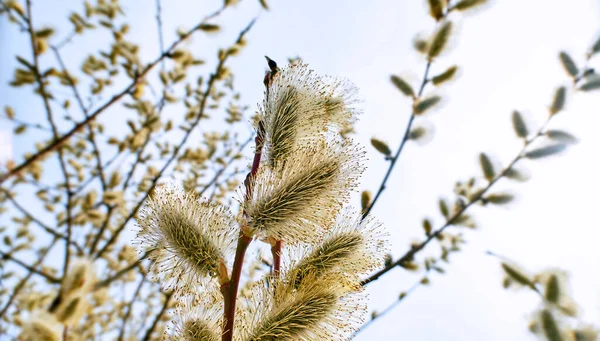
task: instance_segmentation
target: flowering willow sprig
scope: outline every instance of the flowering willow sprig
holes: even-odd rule
[[[191,289],[204,279],[217,277],[221,281],[227,278],[226,264],[231,252],[235,234],[232,217],[229,210],[217,204],[208,202],[190,193],[186,194],[182,189],[172,185],[164,185],[157,188],[138,218],[139,231],[138,238],[146,252],[150,252],[153,261],[151,269],[158,277],[164,288]]]

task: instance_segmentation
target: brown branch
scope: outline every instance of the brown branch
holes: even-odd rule
[[[413,109],[406,128],[402,139],[398,148],[395,154],[391,160],[387,171],[373,200],[367,209],[363,211],[362,218],[363,221],[371,211],[374,206],[382,193],[385,190],[387,182],[394,168],[405,145],[409,138],[411,128],[415,118],[415,113]],[[420,87],[418,94],[415,99],[416,100],[422,95],[425,87],[428,82],[428,77],[430,69],[432,62],[428,61]]]
[[[30,42],[32,50],[32,54],[34,63],[32,70],[33,71],[40,90],[40,94],[43,100],[47,115],[47,119],[51,126],[54,140],[55,140],[59,137],[58,129],[54,121],[52,110],[49,100],[49,95],[46,89],[42,74],[40,73],[37,46],[35,38],[35,32],[32,21],[31,0],[26,0],[26,9],[27,13],[26,20],[28,30],[30,37]],[[61,171],[65,180],[67,199],[65,204],[65,208],[67,216],[67,233],[65,242],[64,273],[66,273],[69,265],[70,257],[70,247],[72,228],[72,194],[69,176],[64,159],[64,155],[62,149],[58,148],[58,158]],[[2,181],[0,178],[0,184]]]
[[[237,153],[239,153],[252,141],[253,137],[254,136],[250,136],[238,149],[238,152],[231,157],[225,164],[222,168],[218,170],[211,180],[204,187],[199,193],[201,197],[205,192],[207,190],[213,185],[216,184],[221,175],[225,172],[230,165],[235,161]]]
[[[26,210],[23,206],[19,204],[9,191],[3,188],[0,188],[1,191],[5,194],[7,198],[11,203],[14,206],[29,219],[34,222],[44,230],[58,239],[67,240],[67,236],[56,231],[36,218]],[[82,248],[78,244],[71,240],[71,244],[81,253],[83,252]]]
[[[12,303],[16,297],[25,286],[33,274],[33,272],[28,272],[28,274],[16,285],[14,290],[12,294],[6,303],[0,311],[0,318],[2,318],[8,310],[12,304]],[[48,254],[51,248],[56,244],[57,238],[54,238],[52,241],[41,254],[38,259],[34,264],[33,267],[36,267],[40,265]]]
[[[272,272],[273,276],[278,276],[280,272],[281,262],[282,242],[283,241],[279,240],[275,242],[275,243],[271,248],[271,250],[273,258],[273,268]]]
[[[30,272],[34,273],[43,277],[49,282],[53,284],[55,284],[60,283],[60,279],[46,273],[41,270],[37,270],[34,266],[31,266],[12,256],[12,254],[3,252],[4,251],[0,251],[0,255],[4,259],[8,259],[26,269]]]
[[[543,131],[553,116],[549,116],[546,121],[532,138],[525,141],[524,145],[515,158],[493,179],[488,184],[488,185],[475,196],[466,204],[451,216],[444,225],[428,236],[429,237],[419,244],[412,246],[410,250],[394,262],[362,281],[360,286],[364,286],[377,279],[397,266],[401,266],[405,262],[412,260],[415,254],[422,250],[431,241],[439,237],[445,229],[454,224],[466,210],[483,198],[483,197],[492,186],[497,183],[497,181],[504,177],[511,168],[522,158],[527,147],[539,137],[543,135]]]
[[[196,118],[180,142],[175,148],[171,156],[153,180],[148,190],[143,196],[142,198],[131,211],[129,215],[115,231],[103,248],[99,250],[95,258],[99,258],[116,240],[129,221],[135,216],[148,196],[154,189],[156,186],[158,181],[176,157],[187,141],[192,132],[198,125],[204,113],[209,95],[218,76],[223,68],[225,63],[231,55],[227,52],[222,59],[220,59],[215,72],[210,77],[207,84],[207,88],[203,94],[198,114]],[[252,27],[256,19],[253,19],[245,29],[241,31],[236,41],[236,43],[242,40],[245,35]]]
[[[252,240],[252,237],[246,236],[243,231],[240,231],[240,235],[238,239],[232,273],[230,281],[222,285],[221,289],[224,299],[224,321],[222,337],[222,341],[231,341],[233,336],[233,332],[237,294],[245,253]]]
[[[128,86],[119,93],[115,95],[109,100],[92,113],[84,120],[76,124],[72,129],[43,148],[41,150],[10,170],[6,174],[0,175],[0,184],[10,178],[19,174],[25,169],[33,163],[40,160],[47,154],[57,149],[97,117],[108,108],[134,89],[140,79],[147,75],[150,70],[151,70],[165,58],[169,56],[174,49],[182,42],[188,38],[197,31],[209,20],[220,14],[226,7],[221,7],[220,9],[204,18],[202,21],[188,32],[180,36],[178,40],[172,43],[170,47],[164,52],[142,69]]]
[[[125,332],[125,327],[133,309],[133,305],[136,300],[139,293],[140,292],[143,285],[145,283],[146,277],[144,274],[133,295],[132,298],[127,305],[127,310],[123,319],[120,329],[118,339],[118,341],[123,341],[124,336]]]
[[[151,340],[151,336],[158,323],[167,309],[173,294],[171,291],[170,293],[166,294],[165,295],[165,301],[160,311],[156,316],[151,325],[146,332],[144,338],[143,336],[143,341],[147,341]]]
[[[239,282],[241,274],[246,250],[252,240],[252,235],[247,235],[245,230],[246,226],[241,226],[232,272],[231,278],[229,282],[222,284],[221,289],[224,299],[224,322],[222,334],[222,341],[231,341],[233,338],[233,332],[235,317],[235,312]],[[245,197],[245,201],[249,201],[251,197],[255,178],[259,168],[264,141],[265,131],[264,123],[259,122],[258,129],[255,139],[255,152],[251,170],[248,174],[244,182],[246,192]],[[247,217],[246,212],[243,212],[244,217]]]

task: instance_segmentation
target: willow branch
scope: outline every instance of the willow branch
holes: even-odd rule
[[[393,170],[406,143],[409,139],[410,132],[415,118],[415,113],[414,109],[413,109],[404,133],[403,137],[397,150],[390,162],[388,169],[373,200],[367,209],[363,211],[362,218],[363,221],[371,211],[374,206],[382,193],[385,190],[387,182]],[[428,60],[425,70],[423,78],[419,89],[418,94],[415,100],[419,98],[423,93],[425,87],[428,82],[428,77],[430,69],[432,62]]]
[[[151,340],[151,336],[158,323],[167,309],[170,303],[173,293],[171,292],[167,294],[165,294],[165,300],[163,305],[160,311],[155,317],[151,325],[146,332],[144,338],[143,336],[143,341],[147,341]]]
[[[12,256],[12,254],[3,252],[4,251],[0,251],[0,255],[4,259],[8,259],[29,271],[30,272],[34,273],[43,277],[49,282],[53,284],[55,284],[60,283],[60,279],[46,273],[41,270],[37,270],[34,266],[31,266]]]
[[[0,311],[0,319],[4,316],[12,304],[12,303],[16,297],[21,291],[25,286],[33,274],[34,273],[30,271],[15,287],[14,291],[8,299],[8,300]],[[36,267],[43,263],[44,259],[48,254],[51,248],[56,244],[57,238],[54,238],[47,248],[42,252],[38,259],[34,264],[33,267]]]
[[[141,70],[129,85],[119,93],[115,95],[92,113],[87,118],[76,124],[73,128],[63,135],[55,140],[27,159],[4,174],[0,176],[0,184],[10,178],[19,174],[25,169],[33,163],[41,159],[47,154],[57,149],[102,113],[108,108],[118,101],[124,96],[132,91],[136,86],[139,80],[148,74],[149,71],[151,70],[164,59],[168,57],[175,48],[197,31],[209,20],[220,14],[226,7],[222,7],[202,20],[202,22],[197,25],[188,32],[181,35],[179,39],[171,44],[169,48],[158,56],[158,57]]]
[[[42,74],[40,73],[37,46],[35,38],[35,32],[32,21],[31,0],[26,0],[26,9],[27,13],[26,20],[27,26],[29,33],[33,59],[33,71],[40,90],[40,94],[43,100],[47,115],[47,119],[51,126],[54,140],[55,140],[59,137],[58,129],[54,121],[52,110],[49,100],[49,94],[47,93]],[[65,204],[65,208],[67,217],[67,231],[65,243],[64,274],[67,271],[70,259],[70,247],[72,228],[72,194],[69,176],[64,159],[64,155],[62,149],[58,148],[58,158],[61,171],[65,181],[67,199]],[[0,184],[2,181],[0,177]]]
[[[522,159],[526,148],[538,138],[543,135],[543,131],[553,116],[549,116],[545,123],[541,127],[533,137],[525,141],[524,145],[517,155],[513,159],[495,178],[491,180],[485,188],[484,188],[466,204],[463,206],[448,219],[445,224],[429,235],[428,238],[419,244],[413,245],[410,250],[394,262],[362,281],[360,286],[364,286],[371,282],[376,280],[397,266],[400,266],[404,263],[413,259],[414,255],[423,249],[434,239],[439,238],[446,228],[453,225],[461,216],[465,212],[474,204],[481,200],[486,193],[502,178],[506,175],[509,170],[520,160]]]
[[[224,57],[220,59],[215,71],[209,78],[205,92],[203,93],[198,114],[182,139],[175,148],[171,156],[167,161],[153,180],[148,190],[137,203],[128,216],[118,227],[106,243],[103,248],[99,250],[95,257],[96,258],[101,257],[106,250],[114,243],[127,224],[137,213],[150,193],[151,193],[156,186],[159,180],[170,165],[174,161],[193,131],[198,125],[203,116],[210,93],[219,75],[230,55],[226,53]],[[236,41],[236,42],[240,41],[251,28],[253,25],[256,19],[253,19],[245,29],[241,31]]]
[[[233,330],[235,318],[235,311],[238,289],[246,250],[253,238],[245,234],[243,225],[240,230],[231,277],[229,282],[225,283],[220,287],[224,297],[224,324],[223,328],[222,341],[231,341],[233,338]],[[247,201],[251,198],[255,177],[259,168],[264,140],[264,126],[261,121],[258,128],[257,134],[255,138],[255,150],[254,157],[251,169],[244,182],[246,191],[245,200]]]
[[[131,299],[128,303],[126,308],[127,310],[123,319],[120,329],[118,339],[118,341],[123,341],[124,336],[125,332],[125,327],[133,309],[132,308],[143,285],[145,283],[146,277],[144,274],[138,285]]]

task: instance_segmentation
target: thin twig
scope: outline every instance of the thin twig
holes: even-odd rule
[[[40,95],[43,100],[47,115],[47,119],[51,126],[54,140],[55,140],[59,137],[58,129],[54,121],[52,110],[49,100],[49,95],[46,89],[42,74],[40,72],[37,47],[35,36],[35,32],[32,21],[32,10],[31,0],[26,0],[26,7],[27,14],[26,18],[27,26],[29,33],[33,59],[33,71],[40,90]],[[64,259],[63,272],[66,273],[70,262],[70,247],[72,228],[72,194],[70,181],[64,158],[63,150],[58,147],[58,157],[59,163],[65,182],[67,201],[66,199],[65,207],[67,218],[67,231],[65,243],[65,254]],[[2,182],[0,178],[0,183]]]
[[[88,128],[89,140],[91,142],[94,156],[96,160],[97,166],[97,170],[101,183],[102,189],[106,191],[106,183],[102,161],[100,151],[95,138],[95,134],[93,130],[93,126],[89,123],[86,128]],[[81,111],[87,119],[89,116],[89,112],[85,106],[77,88],[71,77],[66,77],[70,87],[77,101]],[[67,70],[58,48],[51,46],[57,60],[58,61],[63,73],[69,74]]]
[[[37,129],[49,132],[51,132],[51,128],[44,127],[40,124],[35,124],[23,121],[16,118],[11,118],[7,116],[3,115],[0,115],[0,118],[2,118],[18,124],[21,125],[28,127]]]
[[[9,191],[1,187],[0,189],[11,203],[16,208],[30,220],[34,222],[44,230],[50,234],[51,234],[56,238],[63,240],[67,240],[67,236],[56,231],[36,218],[30,213],[21,205],[16,200]],[[83,252],[82,248],[76,243],[73,241],[71,241],[71,245],[73,245],[79,252]]]
[[[165,294],[165,300],[163,305],[160,311],[156,316],[151,325],[146,332],[144,338],[143,336],[143,341],[147,341],[151,340],[151,336],[158,323],[167,309],[169,305],[171,298],[173,294],[172,292]]]
[[[466,204],[463,206],[448,219],[446,223],[431,234],[424,241],[414,246],[396,261],[360,282],[362,287],[377,279],[397,266],[401,265],[405,262],[412,260],[415,254],[422,250],[430,241],[439,237],[443,231],[459,219],[464,212],[477,202],[482,199],[489,189],[499,180],[504,177],[511,168],[522,158],[527,147],[528,147],[538,138],[543,135],[543,132],[553,116],[549,116],[545,123],[541,127],[533,137],[525,141],[524,145],[518,154],[496,177],[489,182],[487,186],[483,189]]]
[[[90,122],[95,119],[108,108],[134,89],[140,80],[161,61],[169,56],[174,49],[182,42],[188,38],[197,31],[209,20],[220,14],[226,7],[221,8],[205,18],[197,25],[188,32],[180,36],[178,40],[172,43],[170,47],[163,53],[141,70],[129,85],[119,93],[115,95],[92,113],[84,120],[79,122],[69,131],[49,144],[27,159],[4,174],[0,176],[0,184],[12,177],[20,173],[34,162],[42,159],[42,157],[58,148],[67,141]]]
[[[139,259],[120,270],[113,275],[103,280],[96,283],[94,287],[94,290],[98,290],[103,288],[106,287],[119,278],[135,268],[140,264],[142,260],[146,259],[150,253],[151,252],[145,252]]]
[[[363,221],[371,211],[374,206],[382,193],[385,190],[387,182],[395,165],[398,160],[401,153],[406,143],[409,139],[410,131],[416,115],[414,109],[413,109],[406,128],[402,139],[398,148],[394,156],[390,161],[390,164],[387,171],[373,200],[367,209],[363,211],[362,218]],[[417,99],[421,96],[428,81],[428,77],[430,69],[432,63],[433,62],[429,61],[426,66],[423,78],[418,92]]]
[[[237,153],[233,154],[233,155],[225,164],[222,168],[218,170],[208,184],[207,183],[199,193],[201,197],[207,189],[208,189],[217,182],[220,177],[235,160],[238,153],[239,153],[251,142],[255,135],[251,135],[238,149]]]
[[[401,296],[387,307],[383,310],[375,315],[368,321],[363,324],[359,330],[354,333],[355,337],[358,333],[362,332],[379,318],[382,317],[394,309],[397,305],[405,300],[407,296],[414,292],[418,288],[423,285],[422,279],[415,282],[410,288],[403,292]],[[430,271],[431,270],[427,270],[424,276],[427,276]]]
[[[12,256],[12,254],[3,252],[4,251],[0,251],[0,256],[2,256],[2,258],[10,260],[31,272],[39,275],[43,277],[51,283],[54,284],[60,283],[60,279],[46,273],[41,270],[37,270],[34,266],[31,266]]]
[[[138,285],[131,299],[127,305],[126,308],[127,310],[124,317],[123,318],[119,333],[118,340],[119,341],[123,341],[125,330],[126,325],[129,318],[133,309],[133,305],[136,301],[138,295],[141,290],[142,287],[146,280],[146,276],[144,274]]]
[[[226,54],[219,62],[214,73],[209,78],[205,92],[203,93],[198,114],[188,130],[180,142],[175,148],[171,156],[153,180],[148,190],[137,203],[128,216],[116,230],[106,243],[103,248],[99,250],[95,257],[96,258],[101,257],[106,250],[115,242],[121,232],[127,224],[137,213],[146,199],[156,186],[159,180],[170,165],[174,161],[181,150],[186,143],[192,132],[198,125],[202,117],[203,117],[209,95],[217,78],[230,54]],[[251,28],[256,20],[254,18],[245,29],[241,31],[236,41],[236,43],[240,41]]]
[[[33,272],[28,272],[28,274],[16,285],[14,290],[12,294],[4,306],[0,311],[0,320],[4,316],[7,311],[16,297],[25,286],[33,274]],[[43,263],[44,259],[48,254],[50,250],[57,242],[57,238],[53,238],[51,242],[41,254],[38,259],[34,264],[33,267],[36,267]]]

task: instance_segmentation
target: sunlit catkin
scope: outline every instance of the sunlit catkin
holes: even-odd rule
[[[268,163],[271,167],[280,162],[285,162],[296,149],[301,141],[305,145],[318,138],[327,132],[338,131],[354,120],[358,112],[354,105],[355,101],[354,96],[356,89],[348,82],[331,78],[321,77],[312,72],[306,64],[300,63],[285,67],[275,75],[265,97],[262,107],[259,111],[259,119],[265,126],[266,140],[264,152]]]
[[[324,277],[318,279],[313,277],[308,279],[299,287],[287,285],[285,279],[271,282],[268,287],[262,283],[258,283],[249,299],[252,301],[242,318],[244,328],[241,340],[254,341],[279,340],[283,341],[300,340],[327,340],[336,341],[349,339],[354,331],[361,325],[366,311],[361,292],[349,290],[337,280],[330,280]]]
[[[386,234],[382,230],[380,224],[369,217],[361,221],[362,216],[356,212],[345,210],[337,219],[333,228],[327,232],[322,241],[315,245],[303,245],[289,251],[289,259],[283,263],[289,265],[285,271],[288,275],[290,283],[296,286],[301,285],[305,278],[315,277],[317,278],[334,273],[338,274],[341,279],[356,278],[354,282],[359,283],[361,277],[382,266],[387,248]]]
[[[231,251],[235,233],[232,224],[232,218],[228,210],[218,204],[210,203],[191,194],[186,194],[180,187],[169,185],[163,185],[156,189],[153,196],[148,200],[137,220],[140,228],[137,238],[144,252],[150,252],[150,257],[155,260],[152,264],[151,269],[158,277],[164,288],[188,288],[198,284],[201,279],[208,277],[215,277],[226,275],[219,272]]]
[[[257,175],[253,195],[245,205],[245,211],[249,218],[249,227],[263,237],[271,237],[288,243],[316,241],[332,224],[341,208],[349,199],[350,191],[356,187],[357,180],[363,169],[362,163],[364,152],[348,142],[337,144],[323,142],[321,145],[298,150],[281,171],[276,173],[265,166]]]

